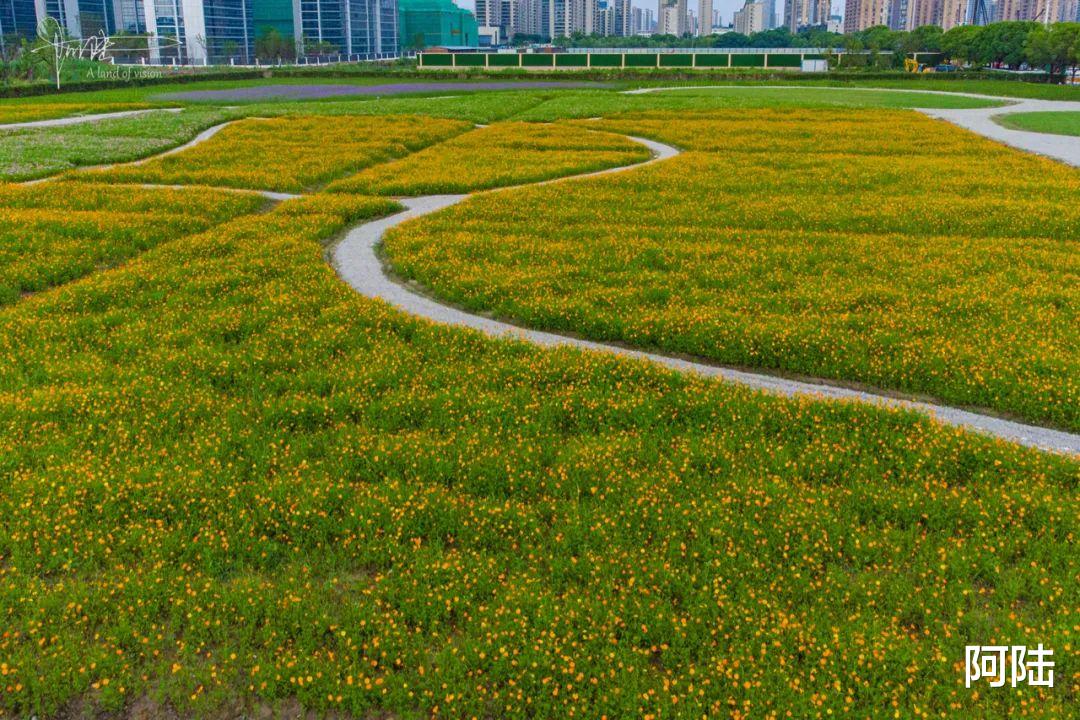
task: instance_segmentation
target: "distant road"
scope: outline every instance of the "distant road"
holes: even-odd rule
[[[522,81],[439,82],[406,82],[369,85],[331,84],[284,84],[262,85],[220,90],[198,90],[157,95],[154,99],[172,101],[215,101],[230,102],[250,100],[303,100],[355,96],[381,96],[417,93],[468,91],[482,91],[549,88],[602,88],[611,87],[608,83],[575,81]]]

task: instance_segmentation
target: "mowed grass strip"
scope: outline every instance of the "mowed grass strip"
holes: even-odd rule
[[[1074,136],[1080,136],[1080,111],[1072,111],[1070,112],[1040,112],[1012,113],[994,117],[995,121],[1006,127],[1019,130],[1044,133]]]
[[[462,121],[416,116],[389,117],[373,116],[301,116],[274,118],[248,118],[229,126],[207,141],[181,152],[139,164],[82,174],[94,182],[134,182],[168,184],[189,184],[299,192],[374,164],[397,158],[469,129],[470,125]]]
[[[698,112],[709,109],[768,108],[833,108],[840,107],[863,108],[975,108],[1001,105],[1001,101],[972,98],[963,96],[851,87],[813,87],[800,80],[800,87],[765,87],[760,84],[720,85],[714,87],[682,88],[673,87],[648,93],[630,94],[609,90],[573,90],[550,94],[544,101],[515,115],[514,119],[529,121],[552,121],[571,118],[585,118],[661,110],[672,112]],[[1006,87],[1018,86],[1022,83],[1003,83]]]
[[[181,190],[54,182],[30,186],[0,184],[0,305],[12,303],[28,293],[36,292],[80,278],[94,271],[110,267],[158,244],[184,235],[200,232],[237,216],[257,211],[268,203],[257,195],[193,188]]]
[[[223,110],[196,108],[176,113],[164,111],[57,127],[24,128],[0,132],[0,178],[7,180],[23,180],[43,177],[74,168],[135,160],[179,145],[191,139],[199,132],[228,118],[232,113]]]
[[[153,704],[200,716],[241,704],[264,710],[286,701],[354,716],[557,717],[877,715],[883,707],[902,714],[1059,717],[1067,714],[1076,679],[1059,676],[1059,688],[976,695],[962,685],[965,644],[1042,642],[1058,651],[1073,642],[1079,464],[936,425],[924,418],[854,405],[778,399],[604,355],[542,349],[415,320],[351,292],[324,262],[324,242],[355,221],[394,210],[391,200],[340,194],[303,198],[152,249],[126,265],[0,311],[0,654],[3,710],[16,717]]]
[[[460,193],[543,180],[642,162],[651,157],[648,149],[626,137],[573,126],[507,122],[476,129],[392,162],[371,167],[355,175],[329,184],[328,190],[336,192],[354,192],[372,195],[412,196],[445,193]]]
[[[1080,204],[1080,172],[1053,162],[1007,149],[914,113],[759,110],[679,114],[656,113],[591,122],[587,126],[656,138],[685,148],[684,155],[650,167],[563,186],[520,189],[508,194],[478,198],[392,230],[384,244],[393,270],[456,303],[539,327],[707,358],[722,363],[860,383],[1019,416],[1030,421],[1080,430]]]
[[[110,113],[146,109],[153,107],[146,103],[131,102],[127,103],[76,103],[54,102],[29,102],[22,100],[0,103],[0,124],[11,124],[103,113]]]

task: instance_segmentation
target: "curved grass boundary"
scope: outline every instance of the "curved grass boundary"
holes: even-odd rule
[[[1032,111],[1034,112],[1011,113],[995,116],[994,121],[1008,129],[1049,134],[1071,136],[1080,136],[1080,111]]]

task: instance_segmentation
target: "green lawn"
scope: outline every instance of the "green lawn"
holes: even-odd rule
[[[601,90],[566,91],[551,95],[546,101],[516,115],[515,120],[550,121],[567,118],[586,118],[616,113],[653,110],[690,111],[714,108],[806,108],[849,107],[909,108],[914,107],[958,108],[991,107],[999,103],[965,97],[883,91],[864,89],[811,87],[777,88],[758,86],[735,86],[701,89],[676,89],[631,95]]]
[[[1006,127],[1021,130],[1062,135],[1080,136],[1080,110],[1071,112],[1038,112],[1018,113],[996,116],[995,121]]]
[[[147,114],[132,118],[111,119],[65,126],[0,131],[0,178],[7,180],[23,180],[47,176],[78,167],[134,160],[169,149],[189,140],[201,131],[231,117],[230,113],[216,109],[189,109],[179,113],[163,112]]]

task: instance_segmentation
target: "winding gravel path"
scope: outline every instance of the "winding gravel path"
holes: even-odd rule
[[[921,412],[941,422],[1031,447],[1067,454],[1080,454],[1080,435],[1024,424],[941,405],[907,400],[827,384],[790,380],[771,375],[738,370],[529,329],[468,313],[419,294],[396,282],[388,276],[376,250],[385,232],[402,223],[437,211],[467,199],[471,195],[434,195],[399,200],[406,210],[355,227],[332,250],[333,265],[346,283],[365,296],[383,300],[402,311],[444,324],[475,329],[491,336],[516,338],[546,347],[568,346],[585,350],[605,352],[650,362],[675,370],[728,381],[781,396],[810,396],[827,399],[860,402],[891,408]],[[676,148],[647,139],[631,138],[653,150],[653,158],[643,163],[547,181],[538,184],[563,182],[641,167],[680,154]],[[509,188],[502,188],[486,192],[500,192]]]
[[[1080,102],[1009,98],[971,93],[899,88],[840,88],[833,86],[766,86],[687,86],[653,87],[624,91],[623,94],[634,95],[676,91],[721,89],[736,87],[740,90],[783,89],[912,93],[942,96],[956,96],[1003,103],[994,107],[963,109],[925,108],[911,108],[930,117],[944,120],[988,138],[1018,149],[1052,158],[1080,168],[1080,137],[1067,136],[1018,130],[1001,126],[994,118],[1016,113],[1080,111]]]
[[[944,120],[991,139],[1019,149],[1052,158],[1076,167],[1080,167],[1080,137],[1026,131],[1009,128],[998,123],[995,119],[1014,113],[1039,112],[1058,112],[1065,111],[1080,112],[1080,102],[1036,100],[1025,100],[1015,104],[1003,107],[970,109],[917,109],[928,116]]]
[[[151,108],[146,109],[94,114],[70,116],[66,117],[16,123],[0,124],[0,131],[65,126],[118,118],[132,117],[155,112],[164,112],[177,113],[181,112],[183,108]]]

